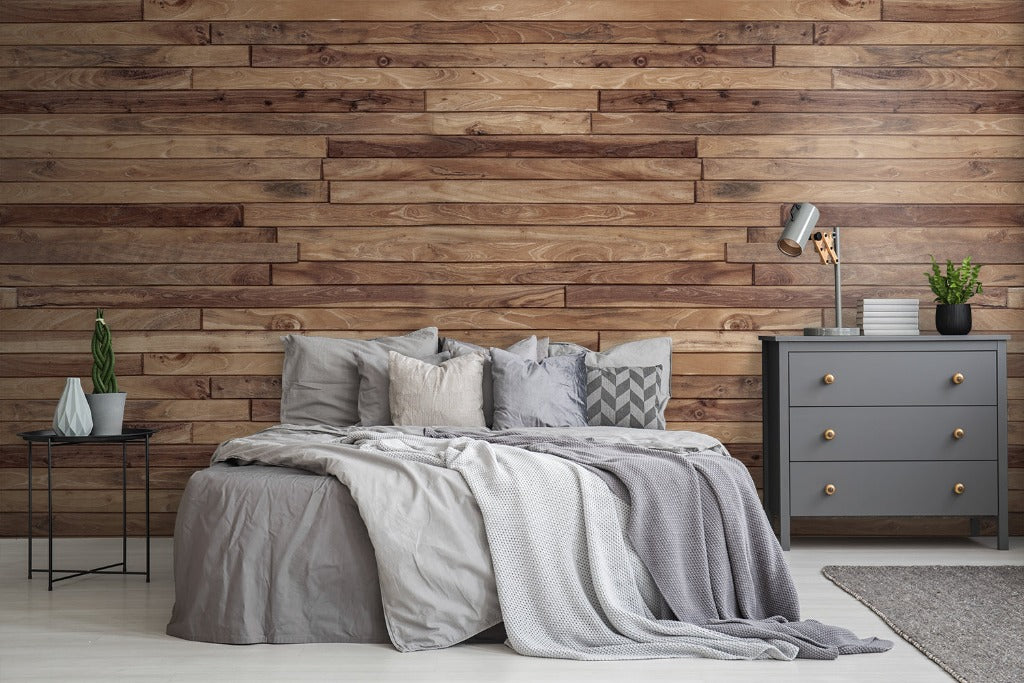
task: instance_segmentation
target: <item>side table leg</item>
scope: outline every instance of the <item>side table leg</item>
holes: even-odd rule
[[[33,484],[32,462],[33,458],[32,447],[32,442],[28,441],[28,519],[28,527],[27,531],[28,543],[28,579],[32,580],[33,544],[33,502],[32,498]]]
[[[53,521],[52,482],[52,442],[47,439],[47,481],[48,521],[48,591],[52,591],[53,577]]]
[[[122,441],[122,528],[122,573],[127,573],[127,443]]]

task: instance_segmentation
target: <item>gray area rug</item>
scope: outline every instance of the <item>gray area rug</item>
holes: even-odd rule
[[[827,566],[822,569],[823,575],[878,614],[894,631],[925,654],[955,679],[967,683],[1020,683],[1024,678],[1024,566]]]

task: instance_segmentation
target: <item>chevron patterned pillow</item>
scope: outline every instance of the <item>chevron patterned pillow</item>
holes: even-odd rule
[[[639,367],[599,367],[587,366],[587,402],[588,422],[590,426],[612,426],[654,429],[665,429],[665,416],[660,408],[659,390],[662,370],[661,366]]]

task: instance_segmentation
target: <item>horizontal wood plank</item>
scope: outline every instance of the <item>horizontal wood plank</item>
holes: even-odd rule
[[[752,310],[723,308],[710,310],[705,308],[653,309],[641,306],[610,311],[587,309],[556,310],[543,308],[519,309],[502,308],[482,309],[401,309],[397,308],[359,309],[354,308],[306,309],[205,309],[203,327],[210,330],[388,330],[399,316],[410,327],[436,326],[441,329],[504,330],[602,330],[602,346],[607,330],[632,330],[651,328],[662,330],[730,330],[724,333],[695,333],[687,338],[686,348],[698,343],[708,347],[714,337],[719,349],[725,341],[730,348],[742,345],[746,351],[760,349],[755,332],[739,332],[744,330],[777,329],[796,329],[817,322],[820,315],[816,308]]]
[[[679,88],[694,89],[753,88],[775,89],[814,88],[827,89],[833,84],[829,68],[686,68],[639,69],[635,68],[491,68],[389,68],[383,69],[333,68],[311,69],[288,67],[269,69],[261,68],[205,67],[192,69],[193,86],[200,89],[238,88],[288,88],[321,89],[379,88],[442,89],[554,89]],[[18,89],[39,89],[26,86],[12,86]]]
[[[832,285],[835,275],[816,264],[754,263],[754,283],[760,285]],[[863,284],[894,285],[912,281],[923,274],[921,261],[915,260],[913,265],[846,262],[844,254],[843,281]],[[980,275],[981,280],[989,285],[1008,286],[1024,286],[1024,270],[1015,265],[983,265]],[[1012,329],[1014,323],[1006,319],[1007,325],[993,326],[988,324],[986,329]],[[980,325],[979,316],[983,311],[978,308],[973,317],[976,326]],[[998,312],[986,310],[985,315],[992,315]],[[974,245],[961,247],[966,251]]]
[[[328,157],[415,158],[474,157],[492,157],[649,158],[694,157],[696,153],[696,142],[694,137],[681,137],[667,140],[662,136],[560,136],[556,138],[548,136],[429,136],[372,135],[357,137],[333,137],[328,140]]]
[[[692,112],[696,113],[789,112],[855,113],[861,112],[896,113],[1019,113],[1024,111],[1019,92],[1011,90],[986,92],[973,91],[853,90],[756,90],[733,89],[718,91],[670,90],[625,90],[601,91],[599,109],[603,112]],[[434,91],[428,93],[428,101]]]
[[[0,205],[0,226],[92,226],[103,225],[160,226],[184,226],[189,225],[212,226],[242,226],[242,207],[238,204],[148,204],[135,206],[120,204],[95,204],[61,205],[45,203],[33,205]]]
[[[1024,69],[1016,68],[977,68],[971,69],[939,68],[863,67],[861,68],[837,68],[833,70],[834,87],[838,89],[909,89],[932,90],[1004,90],[1017,88],[1024,77]]]
[[[1021,45],[1020,26],[1014,23],[956,23],[940,20],[936,22],[883,21],[879,22],[821,22],[814,25],[814,43],[822,45],[855,44],[880,45]]]
[[[207,287],[156,286],[145,288],[110,287],[42,288],[31,287],[19,288],[19,304],[26,306],[54,305],[67,306],[207,306],[212,307],[261,306],[336,306],[340,301],[350,306],[380,307],[385,306],[431,307],[445,305],[470,307],[483,306],[563,306],[563,287],[547,285],[424,286],[410,285],[365,285],[355,286]]]
[[[1024,46],[989,46],[967,45],[923,46],[918,45],[880,46],[814,46],[780,46],[776,47],[775,64],[785,66],[821,66],[854,67],[864,66],[887,67],[1024,67]]]
[[[192,68],[154,68],[148,67],[128,68],[0,68],[0,85],[3,89],[53,91],[75,90],[170,89],[177,88],[188,89],[192,82]]]
[[[0,9],[0,22],[57,22],[70,20],[75,21],[102,21],[106,22],[131,21],[142,19],[142,8],[138,0],[105,0],[99,3],[92,0],[5,0]]]
[[[279,240],[299,243],[303,260],[405,261],[476,262],[490,259],[514,262],[577,261],[585,262],[655,260],[723,261],[722,238],[730,234],[745,234],[744,230],[725,228],[666,228],[637,230],[611,227],[577,227],[570,230],[560,227],[528,226],[454,227],[396,228],[387,227],[340,229],[322,228],[279,228]]]
[[[81,335],[83,353],[67,353],[68,349],[49,353],[34,353],[30,350],[24,353],[15,353],[5,347],[0,355],[0,377],[9,377],[24,378],[58,376],[87,376],[91,371],[92,355],[84,345],[88,340]],[[116,372],[122,375],[142,375],[142,355],[138,353],[125,353],[120,348],[115,350],[116,356]]]
[[[666,159],[660,158],[630,159],[518,158],[412,158],[402,159],[332,158],[323,160],[323,178],[331,180],[375,180],[496,179],[527,180],[673,180],[696,179],[701,177],[701,161],[696,159]]]
[[[1018,140],[1012,137],[983,135],[953,136],[889,135],[826,135],[818,136],[796,135],[705,135],[698,138],[698,152],[700,157],[785,158],[983,158],[1017,158]]]
[[[200,66],[249,66],[249,51],[243,46],[220,45],[186,46],[33,46],[0,47],[0,67],[177,67]]]
[[[321,176],[321,159],[242,159],[145,159],[130,161],[119,159],[9,159],[4,161],[4,181],[176,181],[184,177],[198,180],[319,180]]]
[[[161,263],[150,265],[101,265],[81,264],[72,269],[64,265],[6,265],[0,272],[0,285],[34,286],[73,285],[181,285],[196,284],[219,285],[270,285],[270,268],[265,262],[246,265],[206,265]]]
[[[268,243],[276,241],[276,232],[273,228],[209,227],[101,227],[85,225],[81,226],[38,227],[0,227],[0,244],[22,243],[31,244],[69,242],[83,242],[111,244],[147,244],[156,249],[168,244],[187,243]],[[250,268],[238,268],[239,273],[257,272]],[[178,264],[185,274],[191,264]],[[62,277],[75,278],[75,273],[68,273]],[[105,267],[97,273],[111,270]],[[174,277],[173,272],[164,277]],[[50,266],[38,266],[45,269]]]
[[[766,44],[781,43],[808,44],[812,41],[813,23],[797,21],[606,21],[484,20],[480,21],[388,21],[378,22],[356,21],[275,21],[211,22],[212,42],[226,44],[357,44],[378,43],[391,44],[414,43],[449,44],[606,44],[619,43],[642,44]]]
[[[112,22],[100,21],[95,22],[87,21],[85,17],[76,13],[69,21],[54,21],[54,15],[42,20],[47,22],[44,28],[35,23],[0,23],[0,45],[160,45],[164,44],[203,45],[210,43],[209,22],[165,22],[125,21]]]
[[[281,378],[274,376],[242,375],[240,376],[223,376],[210,378],[211,394],[212,398],[279,398],[281,391]]]
[[[647,283],[652,284],[749,284],[751,280],[751,266],[718,262],[543,262],[533,261],[525,265],[521,262],[447,262],[437,263],[413,262],[358,262],[304,261],[296,264],[277,264],[273,266],[273,283],[280,285],[339,284],[487,284]]]
[[[111,310],[107,311],[104,318],[111,329],[156,330],[197,329],[201,328],[201,311],[185,308],[132,308]],[[95,326],[95,311],[91,309],[21,309],[5,313],[0,324],[0,330],[81,330],[91,332]]]
[[[270,204],[250,204],[246,206],[246,226],[415,226],[438,225],[564,225],[568,223],[581,226],[732,226],[779,225],[779,204],[720,205],[580,204],[461,204],[450,204],[381,206],[376,205]],[[1013,214],[1024,221],[1024,211]],[[993,221],[991,211],[981,215]]]
[[[853,114],[773,114],[769,113],[755,114],[726,113],[711,117],[701,114],[675,113],[594,113],[593,118],[593,132],[601,134],[620,134],[631,132],[645,134],[711,135],[766,134],[802,134],[811,128],[820,134],[872,134],[895,133],[910,135],[1024,135],[1024,117],[1007,114],[881,114],[875,115]]]
[[[497,203],[518,201],[526,203],[553,203],[569,195],[582,202],[601,203],[617,203],[630,201],[645,203],[689,203],[693,201],[693,184],[677,181],[605,181],[601,182],[562,180],[523,180],[513,184],[497,180],[432,180],[428,181],[331,181],[331,202],[347,204],[370,203],[400,203],[472,202]]]
[[[265,182],[230,181],[173,181],[149,182],[141,185],[133,182],[16,182],[0,183],[0,202],[26,204],[47,202],[76,204],[81,203],[106,203],[148,204],[158,202],[209,202],[228,197],[231,201],[244,202],[248,201],[315,202],[327,201],[328,184],[317,181],[294,181],[284,180]]]
[[[648,67],[655,68],[678,67],[772,67],[772,46],[623,45],[589,46],[565,46],[557,50],[538,50],[535,45],[468,45],[450,46],[442,44],[401,45],[397,44],[362,44],[358,45],[297,45],[252,46],[252,67],[292,67],[315,68],[340,67],[387,68],[432,67],[592,67],[611,68]],[[226,60],[220,65],[233,65],[232,61]]]
[[[274,158],[323,156],[327,145],[325,136],[280,135],[185,135],[179,136],[157,135],[30,135],[13,137],[0,137],[0,155],[7,158],[105,158],[120,159],[145,158]]]
[[[1024,7],[1014,0],[973,0],[968,4],[952,0],[885,0],[881,18],[887,21],[927,21],[950,22],[1024,22]]]
[[[867,159],[822,160],[808,159],[735,159],[705,158],[703,162],[704,178],[711,180],[798,180],[875,181],[927,181],[940,182],[955,178],[960,182],[980,181],[1017,182],[1024,181],[1024,161],[1017,159],[910,159],[894,161]]]
[[[799,196],[810,202],[915,203],[944,203],[952,201],[967,204],[1005,203],[1012,204],[1024,204],[1024,185],[1017,183],[978,182],[974,183],[934,182],[907,182],[771,181],[759,182],[737,181],[697,181],[697,201],[705,202],[726,201],[786,201],[789,197]]]
[[[250,409],[249,402],[241,399],[202,400],[138,399],[133,397],[125,403],[125,421],[144,420],[181,420],[194,421],[217,420],[249,420]],[[55,405],[53,400],[0,400],[0,414],[5,421],[40,420],[52,419]]]
[[[137,399],[178,399],[243,398],[231,396],[212,396],[209,378],[192,376],[145,377],[126,375],[120,367],[116,367],[118,374],[118,388],[128,393],[133,401]],[[65,384],[65,378],[61,377],[21,378],[0,378],[0,395],[7,399],[39,399],[39,397],[60,397]],[[82,382],[84,388],[91,389],[91,382],[87,380]]]
[[[148,245],[124,245],[118,250],[111,250],[108,245],[88,243],[60,243],[48,245],[45,252],[40,251],[37,245],[7,244],[0,256],[0,263],[45,263],[58,260],[64,263],[173,263],[177,262],[208,263],[237,263],[252,262],[263,263],[297,261],[296,243],[265,244],[247,243],[170,244],[157,250]]]
[[[167,3],[160,0],[144,0],[144,17],[148,20],[305,20],[328,19],[342,21],[441,21],[464,20],[480,21],[497,20],[506,21],[529,20],[541,17],[548,21],[597,20],[606,21],[629,20],[635,21],[689,20],[808,20],[821,19],[868,20],[881,18],[881,0],[866,0],[856,3],[808,3],[803,0],[719,0],[713,7],[695,0],[651,0],[626,6],[617,0],[572,1],[553,6],[546,0],[521,0],[513,4],[481,4],[472,0],[449,0],[442,4],[425,0],[396,0],[385,3],[345,3],[326,11],[321,6],[302,0],[222,0],[216,3],[186,2]]]
[[[826,288],[814,287],[765,286],[756,288],[707,286],[591,285],[568,285],[566,289],[566,303],[572,307],[603,307],[648,306],[654,308],[669,307],[712,307],[719,306],[734,307],[755,306],[762,301],[771,301],[774,307],[828,306],[834,304],[834,292]],[[907,298],[930,299],[928,286],[904,286],[869,288],[857,285],[849,285],[843,288],[844,304],[855,306],[857,301],[865,297]],[[1006,289],[987,288],[972,303],[1000,306],[1006,304]]]

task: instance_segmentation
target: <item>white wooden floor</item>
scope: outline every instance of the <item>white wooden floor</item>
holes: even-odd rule
[[[821,576],[820,567],[830,564],[1024,564],[1024,539],[1013,538],[1010,552],[995,551],[993,540],[838,540],[796,539],[788,557],[802,598],[803,616],[848,627],[861,636],[875,635],[896,641],[895,649],[885,654],[842,657],[837,661],[731,662],[704,660],[665,660],[618,662],[581,662],[521,657],[502,645],[460,646],[442,651],[402,654],[385,645],[340,644],[235,646],[188,642],[164,635],[173,600],[170,539],[153,540],[153,581],[147,585],[141,576],[85,576],[60,583],[48,594],[44,575],[26,580],[26,541],[17,539],[0,539],[0,681],[318,681],[331,680],[411,683],[473,681],[708,681],[898,681],[904,683],[951,680],[939,668],[889,630],[876,616]],[[120,559],[120,539],[62,539],[54,542],[58,566],[96,566]],[[132,538],[129,547],[129,569],[140,569],[142,543]],[[36,566],[45,563],[45,542],[36,544]]]

